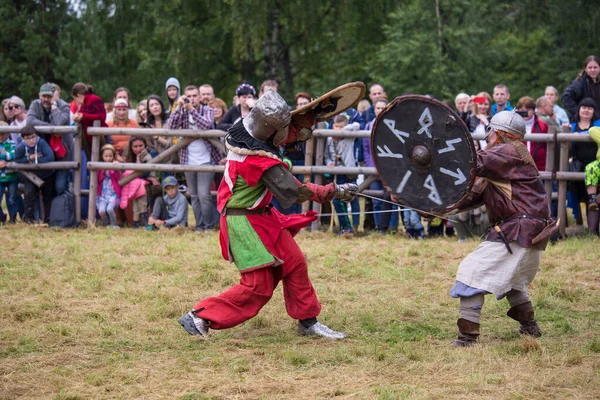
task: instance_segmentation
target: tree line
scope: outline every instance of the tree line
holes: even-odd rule
[[[448,101],[460,92],[491,91],[496,83],[503,82],[510,87],[513,99],[524,95],[539,96],[546,85],[554,85],[562,92],[582,67],[583,59],[590,54],[598,54],[600,9],[594,1],[522,0],[359,0],[226,0],[211,2],[192,2],[181,0],[25,0],[16,1],[1,0],[0,19],[3,23],[0,60],[0,96],[18,95],[26,99],[35,98],[42,82],[51,81],[63,86],[65,100],[73,83],[80,81],[92,84],[102,98],[111,99],[114,88],[125,85],[138,100],[152,93],[164,96],[166,78],[176,76],[183,85],[211,83],[218,96],[230,103],[236,87],[243,81],[258,86],[264,79],[276,79],[280,84],[280,91],[290,102],[295,92],[306,91],[316,96],[348,81],[380,82],[391,97],[407,92],[431,95]]]

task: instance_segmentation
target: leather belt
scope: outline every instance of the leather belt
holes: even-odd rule
[[[224,215],[229,216],[252,215],[257,215],[255,214],[261,215],[266,213],[268,214],[273,206],[269,204],[267,207],[258,208],[256,209],[234,208],[225,208],[223,214]]]
[[[503,225],[503,224],[516,219],[531,219],[540,221],[542,222],[547,223],[552,220],[539,217],[532,216],[526,215],[516,215],[502,220],[496,224],[494,224],[499,226]]]

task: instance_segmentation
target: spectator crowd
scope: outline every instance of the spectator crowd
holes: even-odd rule
[[[102,127],[117,128],[226,130],[250,112],[256,100],[266,91],[279,89],[276,81],[265,80],[258,90],[246,82],[236,89],[229,108],[226,100],[216,98],[211,84],[181,86],[173,76],[166,81],[164,97],[153,93],[135,104],[128,89],[120,86],[109,101],[102,100],[89,84],[77,83],[71,89],[69,102],[64,100],[59,86],[53,83],[42,83],[38,98],[27,104],[17,94],[3,100],[0,125],[20,128],[12,132],[4,130],[0,137],[0,223],[49,223],[56,197],[70,192],[73,171],[61,169],[34,170],[35,175],[45,182],[40,188],[24,174],[6,167],[8,162],[41,164],[57,161],[74,161],[74,135],[41,133],[38,126],[67,126],[78,123],[84,128],[83,164],[90,159],[90,138],[86,130],[99,120]],[[594,142],[572,142],[569,169],[575,172],[585,172],[585,181],[569,183],[568,205],[572,210],[577,224],[583,224],[584,204],[589,231],[598,234],[600,197],[597,192],[600,175],[600,79],[600,58],[591,55],[584,60],[582,70],[561,95],[554,86],[547,86],[544,92],[521,97],[512,106],[509,86],[498,82],[490,92],[482,91],[475,94],[458,93],[450,106],[472,133],[485,133],[491,117],[499,111],[513,110],[524,118],[528,134],[548,133],[550,127],[593,137]],[[188,203],[194,215],[194,231],[204,232],[216,229],[219,219],[211,192],[217,189],[223,174],[211,172],[147,172],[121,186],[120,181],[133,171],[109,170],[98,171],[96,198],[97,214],[104,226],[115,229],[124,226],[151,230],[188,225]],[[348,204],[335,199],[332,208],[324,205],[323,226],[333,226],[337,218],[337,234],[351,237],[359,227],[359,214],[364,214],[363,230],[384,233],[397,230],[401,220],[409,238],[423,238],[427,236],[456,235],[460,240],[485,233],[489,226],[485,206],[457,214],[452,222],[437,217],[423,216],[412,210],[395,211],[387,192],[382,199],[366,199],[362,212],[358,200]],[[104,138],[100,154],[101,161],[108,163],[147,163],[183,139],[157,134],[153,136],[126,135],[122,130]],[[368,98],[330,121],[317,124],[316,128],[348,131],[371,130],[375,120],[388,104],[388,97],[382,85],[375,83],[368,88]],[[369,139],[327,138],[323,151],[326,166],[374,166]],[[166,163],[194,166],[223,165],[228,151],[219,139],[195,139],[167,158]],[[281,146],[281,157],[292,166],[305,164],[304,142]],[[547,149],[545,142],[526,142],[539,171],[546,170]],[[357,175],[325,175],[326,181],[339,183],[356,182]],[[303,107],[313,99],[309,92],[296,93],[294,107]],[[299,203],[285,210],[275,204],[284,213],[302,212]],[[381,179],[371,184],[370,190],[383,190]],[[485,150],[486,141],[478,140],[473,142],[478,150]],[[295,175],[300,181],[311,180],[310,176]],[[555,202],[551,211],[556,215]]]

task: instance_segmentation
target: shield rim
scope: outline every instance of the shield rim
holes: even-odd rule
[[[454,209],[454,205],[458,203],[468,196],[472,188],[476,178],[475,173],[477,158],[477,151],[472,140],[468,140],[467,145],[470,149],[473,156],[473,164],[469,172],[468,184],[464,194],[460,199],[441,210],[431,211],[424,210],[410,206],[402,202],[396,197],[394,192],[385,180],[381,174],[377,164],[377,159],[374,155],[374,134],[380,121],[382,116],[390,109],[398,104],[406,101],[415,100],[424,101],[434,105],[439,106],[446,110],[450,114],[456,114],[453,109],[442,101],[423,95],[410,94],[396,97],[393,101],[389,103],[376,119],[373,125],[370,138],[370,143],[371,155],[385,191],[386,190],[397,199],[398,204],[416,211],[426,214],[433,215],[446,213]],[[465,122],[457,115],[455,115],[457,120],[465,132],[472,136]]]
[[[323,101],[348,88],[360,88],[359,96],[346,106],[338,108],[331,112],[315,118],[317,121],[325,121],[349,109],[359,101],[365,97],[366,91],[366,85],[360,81],[350,82],[340,86],[317,98],[306,105],[291,112],[292,118],[298,114],[304,114],[309,111],[314,109]]]

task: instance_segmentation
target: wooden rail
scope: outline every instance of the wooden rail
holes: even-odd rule
[[[197,166],[162,164],[139,164],[127,163],[123,164],[105,163],[99,161],[99,137],[117,134],[141,136],[169,136],[198,139],[220,138],[226,135],[224,131],[213,130],[201,131],[189,130],[106,128],[88,128],[88,134],[93,136],[92,145],[92,156],[86,167],[91,170],[90,189],[89,221],[92,225],[95,213],[95,197],[97,181],[97,170],[104,169],[132,170],[137,172],[152,171],[162,171],[175,172],[186,171],[209,172],[223,172],[223,166]],[[553,132],[546,134],[526,134],[524,141],[539,142],[547,143],[546,160],[546,171],[542,171],[540,174],[549,197],[552,198],[552,180],[558,180],[558,215],[560,219],[560,231],[564,236],[567,218],[566,213],[567,181],[581,181],[584,177],[583,172],[568,172],[569,149],[571,142],[592,142],[591,138],[587,135]],[[314,180],[316,184],[323,184],[323,174],[335,175],[339,174],[377,176],[377,170],[372,167],[326,167],[323,162],[326,137],[361,138],[370,138],[371,132],[367,131],[356,131],[352,132],[323,129],[314,129],[312,138],[306,142],[305,165],[292,167],[293,174],[315,175]],[[483,139],[484,134],[472,134],[474,141]],[[313,202],[313,210],[317,212],[321,210],[321,205]],[[318,228],[318,222],[314,222],[313,228]],[[305,204],[303,210],[308,209]],[[161,162],[157,156],[156,161]]]

